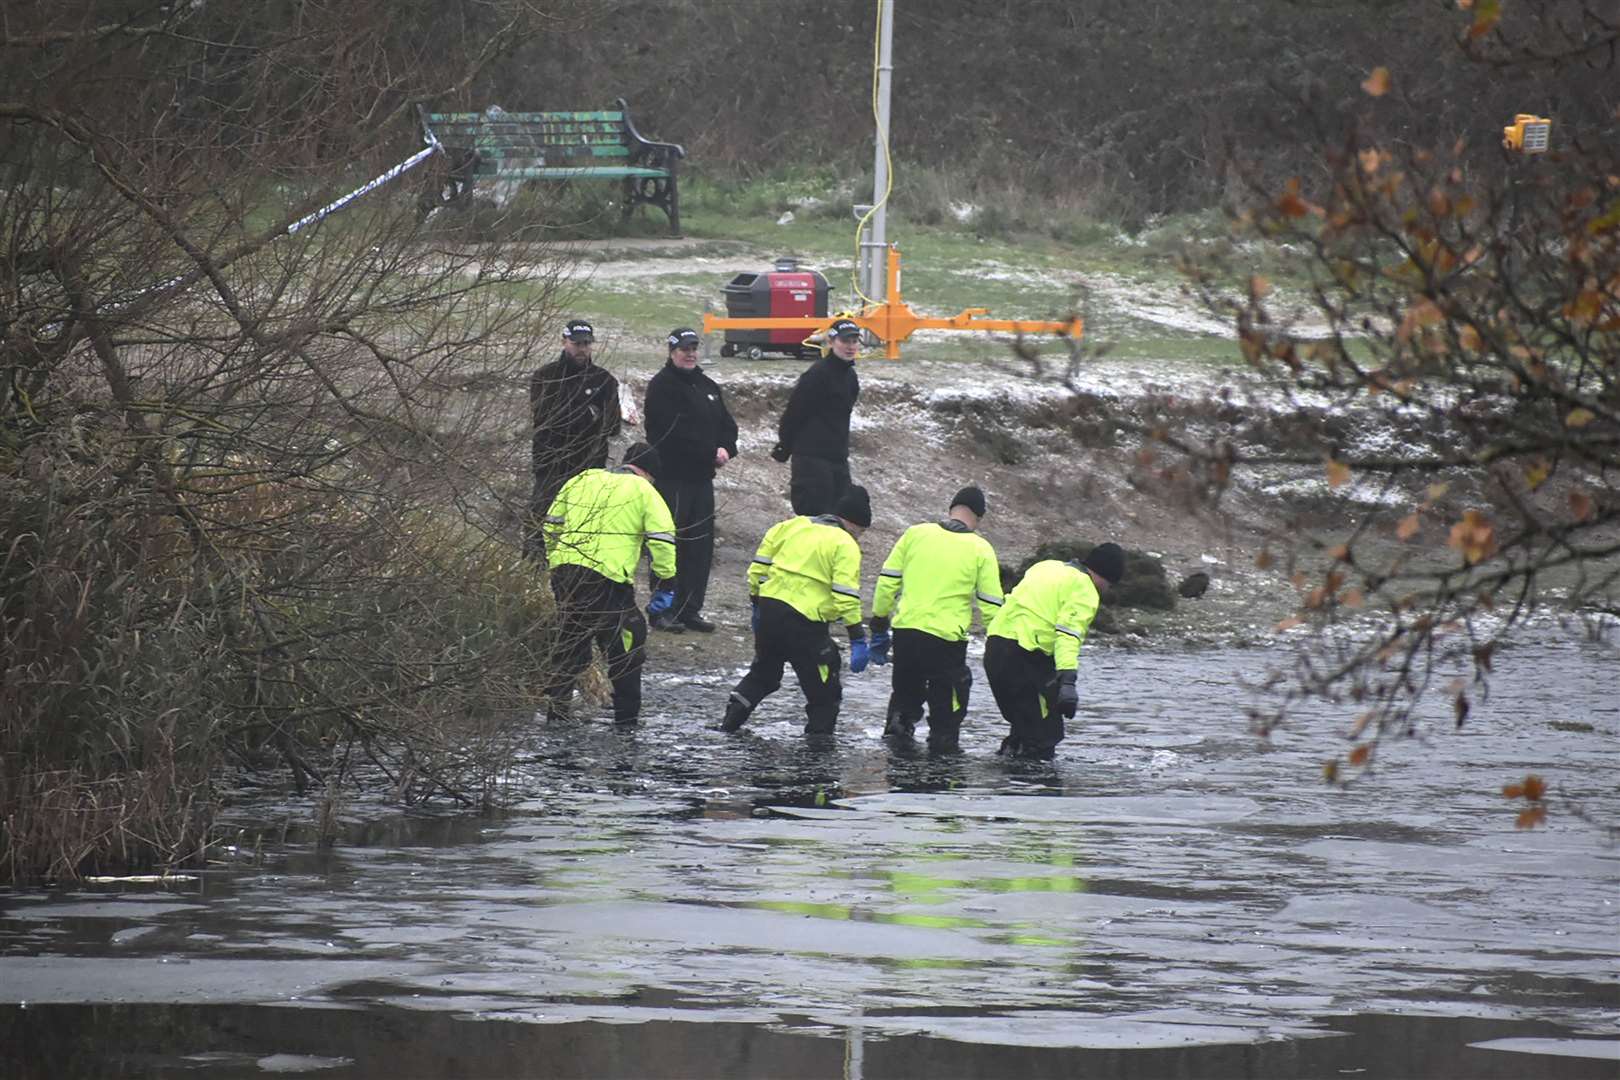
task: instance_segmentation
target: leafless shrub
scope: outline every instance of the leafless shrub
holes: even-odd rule
[[[412,100],[455,100],[495,55],[548,26],[527,3],[466,5],[365,3],[286,13],[248,5],[191,5],[140,12],[88,3],[10,6],[0,48],[0,536],[0,854],[10,877],[71,876],[99,866],[175,865],[202,856],[223,764],[281,760],[302,786],[334,791],[362,761],[383,767],[408,797],[448,796],[474,806],[486,800],[530,711],[546,653],[550,599],[511,531],[527,466],[522,382],[542,331],[553,333],[563,269],[543,247],[514,241],[492,248],[419,231],[412,192],[385,187],[322,222],[289,227],[408,153]],[[555,5],[559,19],[585,5]]]

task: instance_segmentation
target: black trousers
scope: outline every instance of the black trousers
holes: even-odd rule
[[[847,459],[837,460],[794,453],[791,458],[790,501],[794,514],[805,516],[833,513],[839,499],[852,484]]]
[[[668,615],[677,620],[701,615],[712,568],[715,544],[714,523],[714,491],[712,479],[662,482],[657,487],[670,510],[676,527],[676,559],[675,602]]]
[[[634,585],[615,582],[586,567],[569,564],[553,568],[549,580],[557,603],[558,623],[545,690],[549,708],[561,711],[590,663],[593,642],[602,650],[613,692],[614,720],[627,723],[638,719],[642,693],[641,679],[648,627],[636,603]]]
[[[966,713],[973,678],[966,662],[967,642],[946,640],[918,629],[895,629],[892,634],[892,689],[887,711],[886,734],[910,735],[927,707],[930,748],[942,750],[957,749],[961,725]]]
[[[1056,707],[1056,670],[1052,655],[1023,649],[1015,640],[997,636],[988,636],[984,661],[987,679],[999,710],[1012,729],[1001,749],[1010,753],[1047,758],[1065,735],[1063,720]]]
[[[810,620],[784,602],[769,598],[758,600],[760,617],[752,665],[733,691],[727,716],[748,715],[764,698],[781,687],[784,664],[792,665],[806,699],[806,734],[833,733],[843,694],[840,681],[841,653],[829,634],[828,623]]]

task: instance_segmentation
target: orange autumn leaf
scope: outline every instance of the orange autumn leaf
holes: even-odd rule
[[[1540,806],[1535,806],[1521,812],[1515,819],[1515,828],[1520,829],[1531,829],[1545,824],[1547,817],[1547,812],[1545,808]]]
[[[1497,24],[1501,17],[1500,0],[1476,0],[1473,9],[1475,13],[1475,18],[1468,32],[1468,37],[1476,39],[1490,32]]]
[[[1335,488],[1341,487],[1351,479],[1351,470],[1349,466],[1341,462],[1335,461],[1329,461],[1326,468],[1327,479],[1330,487]]]
[[[1447,545],[1460,552],[1466,564],[1475,564],[1484,561],[1496,552],[1496,543],[1494,528],[1483,514],[1474,510],[1465,511],[1463,518],[1452,526]]]
[[[1409,540],[1418,533],[1420,526],[1420,517],[1419,513],[1413,513],[1402,520],[1398,525],[1396,531],[1397,538],[1403,541]]]
[[[1348,760],[1351,765],[1360,766],[1364,765],[1370,757],[1371,753],[1371,744],[1363,744],[1355,747],[1348,756]]]
[[[1443,316],[1438,307],[1431,301],[1424,299],[1413,305],[1404,315],[1396,331],[1397,340],[1404,342],[1408,341],[1414,333],[1440,322]]]
[[[1391,85],[1391,75],[1387,68],[1381,66],[1374,69],[1367,79],[1361,83],[1361,89],[1371,97],[1381,97],[1389,92]]]
[[[1594,503],[1590,496],[1581,491],[1571,491],[1568,497],[1571,513],[1575,520],[1580,521],[1588,520],[1593,513]]]
[[[1546,782],[1537,774],[1529,774],[1519,783],[1505,785],[1503,789],[1503,795],[1509,799],[1522,798],[1532,801],[1540,801],[1546,796]]]

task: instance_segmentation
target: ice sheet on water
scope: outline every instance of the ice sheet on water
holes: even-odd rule
[[[1579,1057],[1620,1062],[1620,1040],[1602,1039],[1509,1038],[1467,1044],[1472,1048],[1549,1055]]]
[[[1159,796],[1079,797],[1026,797],[1002,795],[973,795],[893,792],[834,800],[835,806],[871,811],[939,817],[1075,823],[1158,823],[1207,824],[1235,821],[1257,812],[1259,803],[1246,797],[1171,793]]]

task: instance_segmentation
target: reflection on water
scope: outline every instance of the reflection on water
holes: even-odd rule
[[[1330,1017],[1305,1039],[1177,1046],[1173,1035],[1135,1036],[1147,1045],[1116,1047],[1103,1038],[1086,1048],[998,1044],[926,1033],[931,1025],[947,1030],[958,1017],[917,1015],[890,1034],[861,1024],[837,1029],[797,1016],[772,1026],[722,1021],[695,1023],[653,1017],[637,1023],[474,1021],[441,1013],[382,1008],[320,1011],[222,1006],[44,1006],[0,1009],[0,1060],[16,1080],[87,1076],[130,1078],[191,1075],[254,1078],[276,1073],[390,1080],[418,1077],[525,1077],[641,1080],[647,1076],[793,1080],[1006,1077],[1042,1080],[1082,1076],[1145,1080],[1184,1076],[1212,1080],[1291,1080],[1316,1076],[1423,1077],[1429,1080],[1613,1080],[1620,1060],[1568,1055],[1581,1045],[1552,1025],[1383,1015]],[[1520,1040],[1529,1052],[1469,1045],[1506,1038]]]
[[[887,690],[880,678],[851,679],[840,736],[831,747],[806,746],[792,694],[773,695],[741,738],[707,730],[713,702],[692,703],[693,686],[648,685],[646,723],[629,733],[602,722],[535,726],[532,751],[510,779],[511,809],[489,817],[357,812],[338,846],[318,849],[278,805],[248,797],[236,809],[247,857],[189,883],[0,895],[0,1002],[31,1002],[6,1012],[6,1046],[42,1047],[50,1032],[85,1031],[112,1065],[87,1072],[144,1076],[182,1069],[177,1053],[221,1054],[206,1069],[253,1071],[262,1056],[353,1060],[341,1075],[504,1075],[509,1062],[563,1061],[555,1075],[852,1075],[916,1075],[1293,1076],[1367,1068],[1369,1075],[1617,1075],[1614,1057],[1537,1057],[1465,1043],[1579,1033],[1613,1040],[1620,1027],[1620,857],[1598,831],[1555,814],[1551,829],[1518,833],[1500,785],[1534,770],[1600,820],[1620,820],[1612,766],[1620,740],[1620,666],[1603,646],[1549,643],[1504,652],[1492,694],[1458,733],[1440,697],[1422,739],[1381,750],[1376,777],[1345,791],[1322,786],[1319,767],[1348,715],[1310,714],[1261,745],[1244,732],[1241,675],[1259,670],[1263,654],[1231,651],[1167,654],[1099,650],[1086,660],[1081,716],[1055,764],[1012,765],[992,756],[1003,731],[980,701],[956,757],[891,752],[879,739]],[[465,1045],[467,1070],[440,1060]]]

